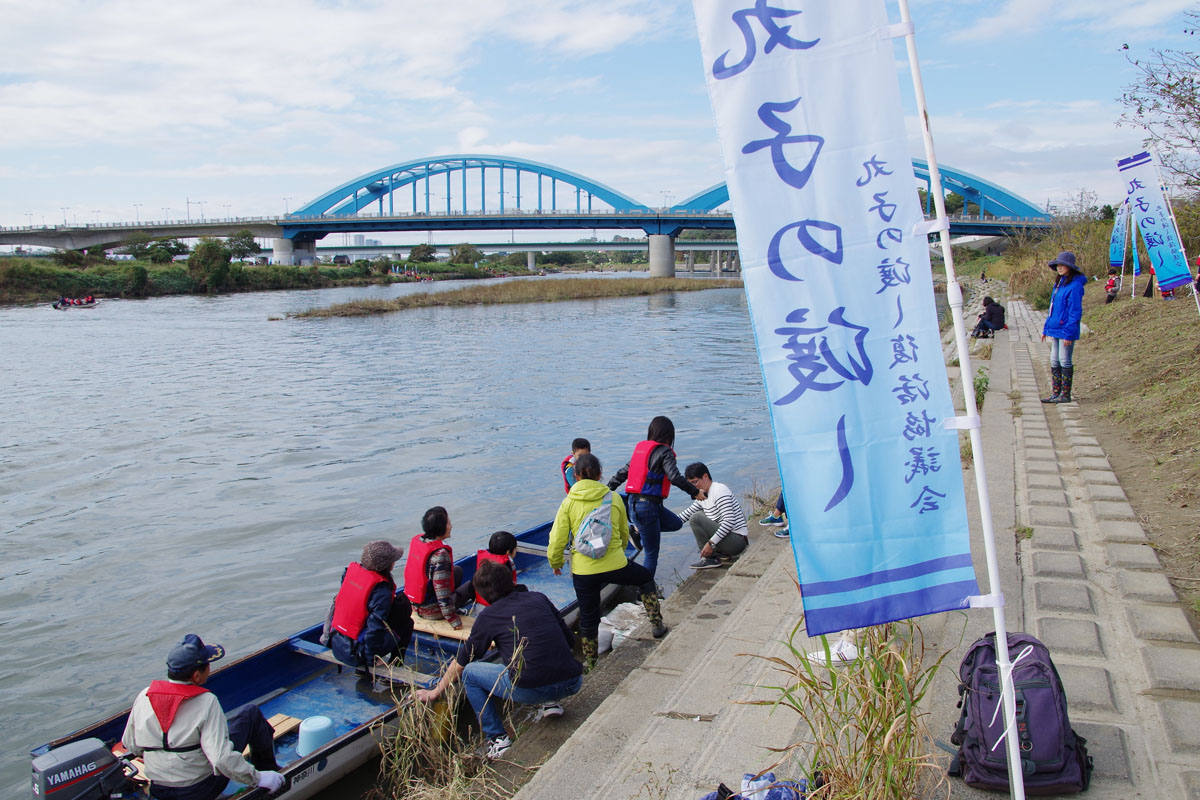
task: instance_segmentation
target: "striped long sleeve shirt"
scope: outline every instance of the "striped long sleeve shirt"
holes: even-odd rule
[[[718,529],[709,540],[713,547],[730,533],[737,533],[748,537],[747,519],[739,500],[726,485],[714,481],[711,485],[707,498],[702,501],[696,500],[678,516],[685,522],[698,512],[702,512],[710,519],[718,523]]]

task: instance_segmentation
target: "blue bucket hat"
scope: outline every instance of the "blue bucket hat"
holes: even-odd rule
[[[1076,263],[1076,258],[1074,252],[1063,251],[1053,260],[1049,262],[1048,266],[1052,269],[1061,264],[1067,266],[1072,270],[1078,272],[1080,271]]]
[[[187,634],[173,647],[167,658],[166,665],[170,673],[188,673],[202,667],[206,664],[221,659],[225,654],[225,649],[220,645],[206,645],[196,634]]]

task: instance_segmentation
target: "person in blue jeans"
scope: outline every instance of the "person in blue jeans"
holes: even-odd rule
[[[476,618],[470,634],[433,688],[415,692],[417,700],[427,703],[437,699],[460,677],[468,700],[477,715],[483,732],[488,741],[487,758],[491,761],[502,756],[512,745],[512,739],[505,729],[501,711],[504,701],[540,706],[540,718],[557,717],[564,713],[560,700],[577,693],[582,685],[582,666],[573,656],[574,639],[552,602],[543,594],[536,592],[515,592],[511,570],[496,561],[483,561],[473,577],[475,589],[489,604]],[[479,661],[494,644],[500,656],[493,662]]]
[[[1052,387],[1052,394],[1040,401],[1044,403],[1067,403],[1072,401],[1073,367],[1073,348],[1079,338],[1082,313],[1082,301],[1087,279],[1076,264],[1075,253],[1064,251],[1047,265],[1057,273],[1051,297],[1051,303],[1041,337],[1042,341],[1050,340],[1050,360]]]
[[[656,572],[662,532],[680,531],[684,522],[663,505],[673,485],[686,492],[692,500],[704,499],[701,492],[689,483],[678,468],[673,446],[675,435],[674,423],[666,416],[656,416],[649,424],[646,439],[636,445],[630,461],[614,474],[606,486],[614,491],[621,483],[626,483],[627,505],[631,522],[637,527],[644,555],[643,564],[653,577]]]

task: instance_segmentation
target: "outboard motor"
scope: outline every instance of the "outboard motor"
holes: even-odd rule
[[[35,800],[107,800],[111,798],[136,797],[126,762],[113,755],[100,739],[88,738],[66,744],[32,760],[32,795]]]

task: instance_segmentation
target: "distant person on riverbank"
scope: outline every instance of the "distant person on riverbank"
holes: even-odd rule
[[[983,312],[979,315],[977,324],[972,332],[972,336],[976,338],[992,336],[996,331],[1006,328],[1004,307],[989,296],[985,296],[983,300]]]
[[[222,794],[231,779],[250,787],[266,788],[272,795],[285,784],[275,758],[272,727],[255,704],[246,704],[234,710],[227,718],[216,695],[203,687],[211,672],[210,663],[225,656],[221,645],[206,645],[196,634],[188,634],[170,650],[167,660],[167,680],[154,680],[134,701],[121,740],[128,752],[143,759],[145,775],[151,781],[150,795],[159,800],[214,800]],[[241,754],[249,746],[249,760]]]
[[[571,447],[571,453],[562,460],[560,469],[564,484],[564,490],[569,493],[571,487],[576,481],[574,465],[578,456],[584,453],[590,453],[590,442],[586,439],[581,437],[573,440]]]
[[[1041,338],[1043,342],[1050,338],[1050,360],[1052,387],[1052,394],[1040,401],[1044,403],[1071,403],[1073,376],[1073,348],[1079,337],[1082,314],[1082,301],[1087,279],[1076,264],[1075,254],[1065,250],[1047,265],[1056,272],[1050,307],[1044,326]]]
[[[1121,280],[1116,268],[1110,268],[1108,272],[1108,278],[1104,288],[1106,295],[1105,305],[1110,304],[1116,300],[1121,287]]]
[[[329,610],[321,641],[327,644],[339,662],[361,669],[369,669],[378,657],[386,660],[395,657],[403,658],[412,637],[413,627],[411,604],[403,592],[398,592],[392,573],[395,564],[405,551],[382,539],[365,544],[359,560],[348,565],[343,572],[339,590]]]
[[[679,515],[681,520],[689,522],[700,553],[700,560],[689,566],[693,569],[706,569],[719,567],[741,554],[748,547],[748,532],[747,519],[740,501],[725,484],[713,481],[707,466],[701,462],[694,462],[685,469],[685,478],[701,492],[695,501]]]
[[[432,620],[444,619],[454,630],[460,630],[463,624],[455,606],[455,589],[462,581],[462,569],[455,565],[452,549],[446,542],[451,537],[452,526],[446,509],[440,506],[427,509],[422,519],[423,533],[412,538],[405,567],[404,591],[421,618]]]
[[[527,587],[517,583],[517,574],[515,559],[518,544],[514,535],[507,531],[497,531],[490,536],[487,549],[477,551],[476,562],[476,573],[486,560],[502,564],[510,570],[515,591],[528,591]],[[455,589],[455,600],[457,607],[461,608],[477,601],[482,606],[488,605],[487,601],[475,590],[473,578],[461,584]]]
[[[569,544],[574,545],[583,523],[594,509],[603,505],[610,506],[611,540],[602,554],[591,558],[572,548],[570,568],[573,584],[579,605],[578,624],[586,671],[594,667],[598,652],[598,633],[600,618],[601,590],[605,584],[637,586],[641,601],[653,626],[652,633],[656,639],[667,635],[668,629],[663,620],[653,574],[648,568],[628,560],[625,551],[629,538],[629,524],[626,511],[613,489],[605,487],[601,482],[602,468],[597,457],[589,453],[580,456],[576,462],[577,481],[558,509],[549,536],[547,557],[555,575],[560,575],[564,564],[564,551]]]
[[[674,423],[666,416],[656,416],[649,424],[646,439],[636,445],[631,460],[610,479],[608,487],[615,490],[622,483],[626,483],[630,521],[637,527],[644,553],[643,563],[653,577],[656,572],[662,531],[670,532],[682,529],[682,520],[663,505],[673,484],[695,499],[699,493],[679,471],[673,446],[675,435]]]
[[[564,711],[559,701],[578,692],[582,685],[582,667],[573,655],[574,639],[552,602],[543,594],[536,592],[515,593],[509,571],[496,561],[482,563],[475,577],[476,590],[489,604],[476,618],[470,634],[433,688],[418,690],[415,694],[418,701],[427,703],[439,698],[453,682],[461,678],[469,702],[476,714],[488,743],[487,758],[493,760],[502,757],[514,743],[504,727],[501,711],[504,701],[540,706],[539,718],[560,717]],[[500,656],[493,662],[479,661],[494,644]]]

